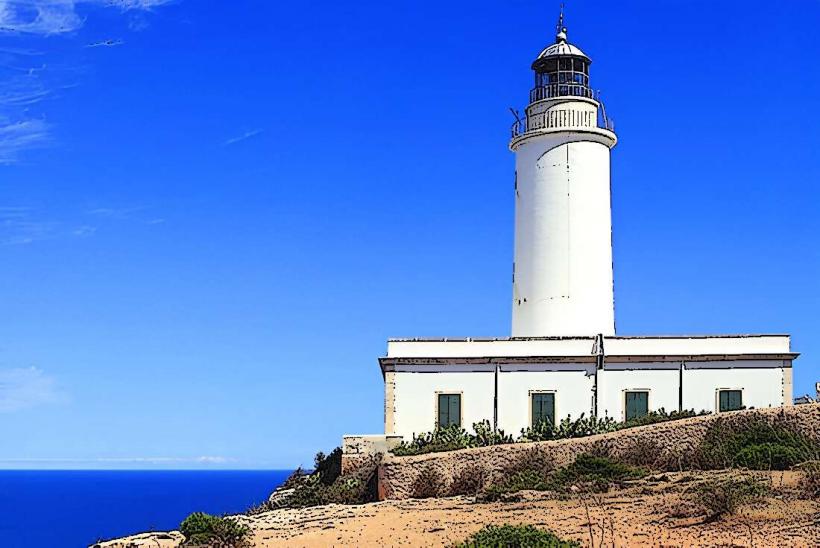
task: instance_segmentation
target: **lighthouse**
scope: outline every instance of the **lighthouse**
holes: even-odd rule
[[[384,435],[345,437],[343,463],[385,451],[393,444],[439,429],[455,426],[469,430],[485,424],[508,433],[585,416],[607,417],[627,422],[659,410],[726,412],[749,407],[763,408],[792,405],[792,363],[800,355],[792,351],[788,334],[714,334],[654,336],[615,335],[610,182],[610,154],[618,141],[599,95],[590,84],[590,57],[569,41],[561,14],[554,41],[541,51],[532,64],[535,80],[524,114],[517,114],[508,148],[515,154],[515,230],[512,303],[512,337],[389,338],[386,354],[378,359],[384,382]]]
[[[515,121],[509,146],[516,156],[515,192],[515,241],[513,271],[512,337],[615,335],[610,194],[610,151],[618,141],[599,97],[590,85],[590,58],[581,50],[568,42],[562,14],[559,18],[554,43],[543,49],[532,64],[535,80],[524,118]]]

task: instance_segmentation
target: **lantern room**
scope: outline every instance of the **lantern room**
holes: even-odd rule
[[[563,13],[557,27],[556,42],[543,50],[532,64],[532,68],[535,72],[535,85],[530,94],[530,102],[565,96],[573,96],[593,98],[593,92],[589,85],[589,67],[592,60],[577,47],[567,42],[567,29],[563,25]]]

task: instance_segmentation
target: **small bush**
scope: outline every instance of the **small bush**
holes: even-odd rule
[[[618,423],[613,419],[609,417],[600,418],[593,416],[586,418],[583,412],[578,419],[572,421],[570,417],[563,418],[557,426],[545,421],[540,422],[532,428],[522,429],[519,441],[547,441],[555,439],[562,439],[584,437],[597,434],[612,432],[618,429]]]
[[[809,461],[798,468],[804,473],[804,475],[800,483],[805,495],[810,498],[816,499],[820,498],[820,461]]]
[[[411,496],[414,498],[431,498],[440,496],[443,490],[443,480],[442,476],[436,468],[431,465],[427,465],[421,471],[414,481],[411,487]]]
[[[473,496],[479,494],[484,488],[486,481],[486,471],[480,466],[476,464],[472,464],[463,468],[459,473],[455,475],[449,489],[450,496],[463,495]]]
[[[394,455],[401,456],[417,455],[434,452],[442,452],[474,447],[481,447],[519,442],[530,442],[583,437],[616,431],[621,429],[708,414],[704,411],[697,413],[693,410],[667,412],[663,408],[636,419],[620,424],[610,417],[599,418],[594,416],[587,417],[583,414],[574,421],[568,416],[555,425],[546,421],[542,421],[530,428],[522,429],[519,438],[514,440],[512,436],[507,434],[502,430],[493,430],[488,420],[472,424],[473,433],[469,432],[457,425],[453,425],[418,435],[414,433],[412,441],[402,443],[391,451]]]
[[[238,548],[247,546],[247,541],[250,531],[247,527],[233,520],[223,517],[215,516],[200,512],[195,512],[188,516],[180,525],[180,531],[186,538],[185,545],[215,546],[228,548]]]
[[[294,488],[310,474],[300,467],[296,468],[280,487],[283,489]]]
[[[342,447],[337,447],[330,452],[327,456],[323,452],[319,452],[315,455],[314,462],[314,474],[317,474],[325,485],[332,485],[341,474],[342,451]]]
[[[484,492],[484,499],[490,501],[503,499],[505,494],[515,493],[525,490],[533,490],[542,491],[551,490],[554,486],[549,477],[542,474],[535,470],[523,470],[504,478],[503,480],[486,488]]]
[[[733,464],[736,466],[756,470],[787,470],[793,466],[805,461],[807,455],[802,452],[799,448],[789,445],[777,443],[763,443],[743,447],[735,456]]]
[[[500,500],[505,494],[514,493],[523,490],[530,490],[566,492],[574,486],[587,491],[602,492],[608,490],[611,484],[639,478],[646,475],[647,471],[604,457],[583,454],[577,457],[574,463],[566,467],[553,472],[546,472],[542,469],[523,469],[506,476],[485,490],[484,496],[485,500]]]
[[[782,425],[759,419],[740,424],[735,424],[721,419],[710,426],[697,452],[697,462],[700,467],[706,469],[720,469],[738,467],[767,470],[783,470],[796,464],[817,458],[818,452],[817,445],[810,439]]]
[[[669,421],[677,420],[710,414],[710,412],[704,410],[697,412],[693,409],[679,411],[675,410],[671,412],[667,412],[663,407],[656,411],[651,411],[645,415],[630,420],[619,424],[617,429],[623,429]]]
[[[494,431],[488,420],[472,424],[474,433],[468,432],[457,425],[452,425],[434,430],[434,431],[419,435],[414,435],[412,441],[402,443],[390,451],[396,455],[401,456],[416,455],[437,452],[450,451],[460,449],[514,443],[512,436],[505,434],[503,430]]]
[[[557,487],[565,489],[573,485],[594,491],[606,491],[611,484],[644,477],[648,472],[643,469],[634,467],[610,458],[584,454],[578,456],[573,464],[554,473],[551,478],[552,483]]]
[[[637,438],[631,439],[627,438],[619,441],[621,446],[618,455],[619,460],[628,464],[635,466],[653,468],[665,468],[666,466],[658,466],[662,461],[670,459],[664,452],[660,444],[654,440],[641,438]]]
[[[700,483],[690,488],[686,493],[686,499],[696,505],[701,511],[707,515],[707,521],[714,520],[726,514],[732,514],[741,506],[763,498],[769,491],[769,486],[760,480],[750,477],[739,479],[732,479],[716,481],[708,481]]]
[[[267,501],[261,505],[250,509],[248,514],[254,514],[281,508],[300,508],[332,504],[361,504],[368,501],[367,485],[359,479],[340,476],[330,486],[324,483],[320,475],[310,475],[294,487],[294,491],[280,500],[272,503]]]
[[[489,421],[485,420],[473,424],[473,428],[474,434],[471,439],[472,447],[482,447],[515,443],[512,435],[505,434],[504,430],[500,429],[494,430]]]
[[[544,477],[555,470],[554,462],[550,459],[535,446],[524,451],[520,452],[509,462],[502,468],[502,477],[510,476],[518,472],[527,471],[534,471],[540,474]]]
[[[472,535],[463,542],[457,546],[461,548],[527,548],[531,547],[544,548],[579,548],[579,544],[573,541],[562,540],[551,532],[538,529],[530,525],[507,525],[497,526],[489,525]]]

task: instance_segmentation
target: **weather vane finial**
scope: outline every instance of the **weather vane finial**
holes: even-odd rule
[[[556,42],[566,41],[566,34],[567,30],[564,25],[564,4],[563,1],[560,5],[560,10],[558,22],[556,26]]]

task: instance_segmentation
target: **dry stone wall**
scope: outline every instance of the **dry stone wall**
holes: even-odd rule
[[[820,403],[789,407],[741,411],[696,417],[581,438],[540,442],[511,444],[413,456],[398,457],[387,453],[378,468],[379,499],[411,499],[419,487],[434,481],[439,483],[442,494],[449,492],[451,486],[466,477],[479,477],[490,484],[507,470],[513,469],[524,459],[559,468],[572,463],[577,455],[585,453],[600,454],[642,465],[671,470],[688,468],[709,427],[719,420],[730,426],[738,426],[760,420],[783,425],[814,439],[820,444]]]

